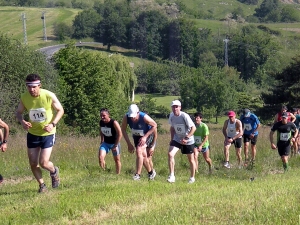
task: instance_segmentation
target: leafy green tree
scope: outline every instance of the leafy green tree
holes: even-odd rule
[[[232,35],[229,42],[228,53],[228,57],[229,65],[235,67],[241,74],[241,78],[247,81],[253,79],[256,84],[265,84],[266,80],[262,80],[260,76],[256,76],[256,72],[260,69],[262,69],[267,62],[272,59],[276,58],[277,52],[280,48],[279,44],[270,34],[259,31],[255,26],[251,25],[244,27],[239,31]]]
[[[103,45],[107,45],[107,50],[110,51],[111,46],[114,45],[121,45],[126,42],[126,26],[123,19],[120,17],[118,13],[114,12],[110,14],[107,17],[103,18],[96,29],[94,37],[95,40],[103,43]]]
[[[280,1],[278,0],[263,0],[263,1],[259,7],[255,9],[255,13],[254,16],[258,17],[262,21],[266,21],[265,18],[267,18],[268,15],[274,11],[276,11],[280,6]],[[274,22],[276,22],[275,20]]]
[[[23,45],[19,42],[11,39],[7,36],[0,33],[0,90],[1,118],[5,120],[10,123],[15,122],[14,110],[19,102],[20,96],[26,89],[25,82],[25,77],[30,73],[37,73],[41,76],[43,88],[46,88],[58,94],[57,75],[49,63],[46,62],[46,58],[41,52],[32,50]]]
[[[73,33],[73,29],[72,26],[67,25],[65,22],[57,22],[59,23],[54,23],[53,28],[53,32],[56,37],[61,41],[65,41],[66,39],[71,38]]]
[[[164,34],[165,29],[168,22],[168,20],[166,16],[160,12],[155,10],[147,11],[141,13],[136,20],[132,24],[129,31],[129,38],[132,48],[139,50],[143,58],[147,57],[148,58],[159,56],[162,56],[162,41]]]
[[[56,66],[59,72],[61,86],[64,92],[64,98],[61,99],[64,106],[66,115],[65,119],[65,123],[73,128],[77,132],[85,134],[98,135],[98,130],[99,112],[100,108],[104,107],[108,108],[115,119],[121,119],[127,109],[129,97],[135,85],[135,76],[129,62],[121,56],[109,57],[106,54],[87,51],[76,48],[73,44],[69,44],[67,48],[60,50],[55,57]]]
[[[282,72],[274,74],[275,81],[276,81],[274,85],[269,89],[269,93],[264,93],[262,96],[265,104],[270,105],[277,105],[280,109],[280,105],[284,104],[288,105],[292,107],[296,107],[300,106],[300,85],[299,81],[300,77],[299,70],[300,72],[300,55],[294,57],[290,65],[285,68]]]
[[[73,23],[73,28],[74,30],[73,37],[79,39],[81,38],[92,37],[94,33],[95,29],[99,23],[101,18],[100,17],[100,16],[95,10],[91,9],[86,9],[81,12],[76,16],[75,17]]]
[[[207,66],[206,68],[202,69],[199,68],[192,71],[189,76],[183,77],[180,83],[180,90],[181,97],[183,101],[183,107],[190,108],[195,108],[199,111],[209,111],[210,116],[213,114],[216,118],[216,123],[218,115],[222,115],[226,111],[232,109],[234,110],[238,108],[238,98],[237,100],[238,92],[242,92],[241,87],[242,82],[239,78],[239,74],[234,70],[227,68],[222,69],[217,67]]]

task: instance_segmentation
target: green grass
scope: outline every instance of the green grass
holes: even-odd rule
[[[55,42],[55,38],[53,34],[53,24],[56,22],[64,22],[68,24],[72,24],[72,21],[77,14],[80,10],[76,9],[62,8],[48,8],[44,9],[40,8],[18,7],[0,7],[0,15],[1,31],[5,33],[14,39],[24,42],[23,23],[21,19],[21,14],[25,13],[26,17],[26,21],[27,39],[29,46],[48,45],[46,44]],[[45,43],[43,39],[43,21],[41,17],[43,11],[45,11],[46,30],[48,42]]]
[[[180,98],[180,96],[166,96],[159,94],[150,94],[151,98],[152,97],[156,104],[156,106],[164,106],[168,108],[170,108],[171,103],[172,101]],[[141,97],[145,95],[146,94],[136,94],[135,97],[135,102],[139,102],[141,101]]]
[[[8,151],[2,154],[0,160],[0,172],[6,179],[0,187],[1,212],[0,217],[1,224],[128,224],[273,224],[299,224],[299,179],[300,157],[290,157],[290,163],[292,170],[284,174],[277,152],[270,149],[268,138],[269,127],[262,127],[258,143],[257,165],[253,170],[243,169],[237,169],[236,158],[232,147],[230,153],[230,158],[233,168],[229,170],[222,167],[223,153],[223,138],[221,132],[221,125],[215,125],[210,134],[211,152],[211,157],[216,168],[213,174],[209,175],[206,163],[199,157],[200,165],[199,172],[196,176],[196,182],[190,186],[187,182],[189,177],[188,163],[186,157],[178,153],[176,157],[175,171],[176,175],[176,183],[170,184],[165,181],[168,175],[167,152],[170,134],[159,136],[154,157],[154,164],[158,175],[154,181],[149,182],[144,169],[141,181],[136,182],[131,179],[135,166],[135,156],[128,153],[124,142],[122,139],[122,170],[120,175],[115,175],[114,163],[110,152],[106,158],[107,170],[103,171],[98,167],[97,152],[100,138],[58,136],[57,142],[52,155],[52,161],[60,168],[61,186],[57,189],[52,189],[48,173],[43,171],[44,178],[49,190],[46,194],[37,194],[38,186],[29,168],[26,152],[26,144],[25,131],[10,138]],[[167,121],[161,121],[167,128]],[[249,181],[254,176],[254,182]]]

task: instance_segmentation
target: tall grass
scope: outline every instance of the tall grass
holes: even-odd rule
[[[200,164],[199,172],[196,176],[196,182],[191,185],[187,183],[189,176],[189,168],[186,156],[177,153],[175,167],[176,183],[170,184],[165,181],[168,175],[167,156],[167,151],[170,138],[169,134],[159,136],[153,162],[158,175],[154,181],[148,181],[146,171],[143,170],[141,181],[133,181],[132,177],[135,167],[135,156],[128,153],[126,145],[122,140],[122,170],[120,175],[116,175],[114,164],[111,153],[106,157],[107,168],[104,172],[98,165],[97,153],[99,145],[99,138],[58,136],[51,160],[60,168],[61,184],[58,189],[52,189],[49,174],[44,171],[43,175],[49,190],[44,194],[37,194],[38,184],[34,179],[28,165],[26,150],[25,132],[19,133],[9,139],[9,150],[0,156],[0,171],[6,180],[0,187],[0,199],[1,203],[0,216],[1,224],[297,224],[299,220],[299,165],[300,157],[289,158],[292,170],[284,174],[281,163],[276,151],[270,149],[268,138],[269,127],[263,127],[260,132],[256,167],[251,170],[237,168],[234,150],[230,149],[230,159],[233,169],[226,169],[222,167],[223,155],[223,138],[220,125],[209,125],[211,132],[210,138],[211,148],[211,156],[216,170],[210,176],[206,163],[199,157]],[[166,121],[161,121],[165,128],[169,128]]]

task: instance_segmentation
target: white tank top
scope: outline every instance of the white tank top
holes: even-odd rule
[[[239,133],[236,129],[236,118],[234,122],[235,123],[230,123],[229,119],[227,125],[227,137],[233,138],[231,137],[233,137],[237,134]]]

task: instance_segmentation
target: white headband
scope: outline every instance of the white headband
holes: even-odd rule
[[[36,86],[40,84],[41,83],[40,80],[38,80],[34,81],[26,82],[26,85],[32,86]]]

